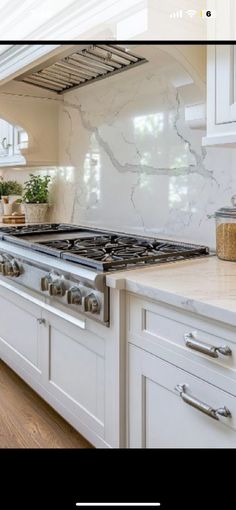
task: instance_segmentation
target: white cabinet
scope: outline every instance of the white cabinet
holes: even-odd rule
[[[236,79],[236,52],[235,45],[225,44],[227,45],[209,45],[207,52],[207,133],[205,138],[203,138],[203,145],[219,145],[236,144]]]
[[[235,329],[220,321],[215,321],[191,312],[187,312],[160,302],[156,302],[130,294],[127,299],[128,381],[127,409],[128,447],[156,448],[161,447],[185,448],[194,447],[236,447],[236,350]],[[214,414],[214,410],[224,410]]]
[[[2,119],[0,119],[0,166],[11,166],[25,164],[25,158],[21,153],[21,149],[26,149],[28,145],[28,136],[26,132],[22,129],[14,126]]]
[[[215,120],[217,125],[228,124],[236,122],[236,84],[235,80],[236,74],[236,51],[234,45],[220,45],[215,47],[215,61],[216,83],[216,105]],[[235,124],[234,128],[236,128]]]
[[[129,348],[129,448],[217,448],[236,447],[236,399],[231,395],[221,390],[161,359],[131,344]],[[194,404],[198,405],[198,409],[183,401],[178,391],[174,389],[180,385],[186,385],[186,394]],[[208,412],[218,410],[231,415],[223,417],[216,412],[216,419],[204,413],[203,409]]]
[[[76,320],[57,310],[49,307],[47,303],[27,294],[17,289],[13,290],[8,283],[1,282],[0,289],[0,357],[30,385],[38,393],[86,438],[97,447],[109,447],[124,446],[124,442],[121,438],[119,421],[120,405],[118,384],[119,380],[116,365],[120,361],[117,353],[116,336],[106,326],[94,324],[94,321]]]
[[[224,2],[221,0],[206,0],[206,9],[215,12],[215,16],[207,19],[207,40],[216,41],[231,41],[235,40],[236,16],[235,4],[235,0],[224,0]]]

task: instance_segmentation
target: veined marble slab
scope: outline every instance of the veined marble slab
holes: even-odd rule
[[[194,259],[187,261],[182,261],[149,267],[110,274],[106,277],[107,285],[114,288],[122,288],[137,295],[166,303],[181,308],[190,312],[195,313],[236,326],[236,263],[219,260],[216,256],[210,256],[205,258]]]
[[[59,130],[60,166],[56,168],[4,169],[4,178],[16,179],[23,183],[31,172],[51,175],[53,180],[47,221],[72,223],[142,235],[168,238],[215,247],[215,222],[213,214],[217,208],[230,204],[230,199],[236,188],[236,148],[202,147],[202,137],[206,135],[204,129],[191,129],[185,119],[185,106],[205,102],[205,86],[203,82],[198,86],[183,64],[168,53],[168,45],[160,47],[154,44],[146,46],[139,45],[138,53],[150,62],[128,71],[67,93],[60,107],[59,120]],[[204,61],[204,53],[199,54],[200,61]]]

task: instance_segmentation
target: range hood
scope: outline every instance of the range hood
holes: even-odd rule
[[[44,62],[44,63],[17,77],[17,80],[26,83],[61,94],[76,88],[81,87],[121,72],[126,71],[148,61],[127,48],[112,44],[96,44],[94,45],[80,45],[74,46],[63,54],[50,59]]]

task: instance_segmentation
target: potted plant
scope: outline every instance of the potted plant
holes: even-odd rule
[[[31,223],[39,223],[44,222],[46,213],[48,208],[49,189],[49,184],[52,177],[46,176],[41,177],[30,173],[29,180],[24,183],[24,190],[23,198],[26,220],[26,222]]]
[[[0,179],[0,215],[4,214],[3,213],[3,210],[2,197],[5,196],[10,198],[10,202],[13,202],[18,199],[22,196],[23,188],[21,184],[14,180],[12,180],[4,181],[2,177]]]

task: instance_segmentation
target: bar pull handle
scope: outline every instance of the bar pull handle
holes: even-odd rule
[[[192,332],[184,334],[184,338],[186,346],[189,347],[189,348],[207,355],[213,358],[217,358],[219,357],[219,353],[225,356],[230,356],[232,355],[232,351],[229,346],[226,345],[217,347],[207,343],[199,341],[196,337],[196,333],[195,332]]]
[[[224,416],[222,417],[228,418],[232,417],[231,413],[227,407],[225,406],[221,408],[215,409],[210,406],[207,404],[196,398],[187,394],[186,389],[187,391],[187,385],[185,384],[180,384],[176,385],[175,389],[179,394],[182,400],[187,404],[191,406],[212,418],[216,420],[219,420],[219,416]]]

